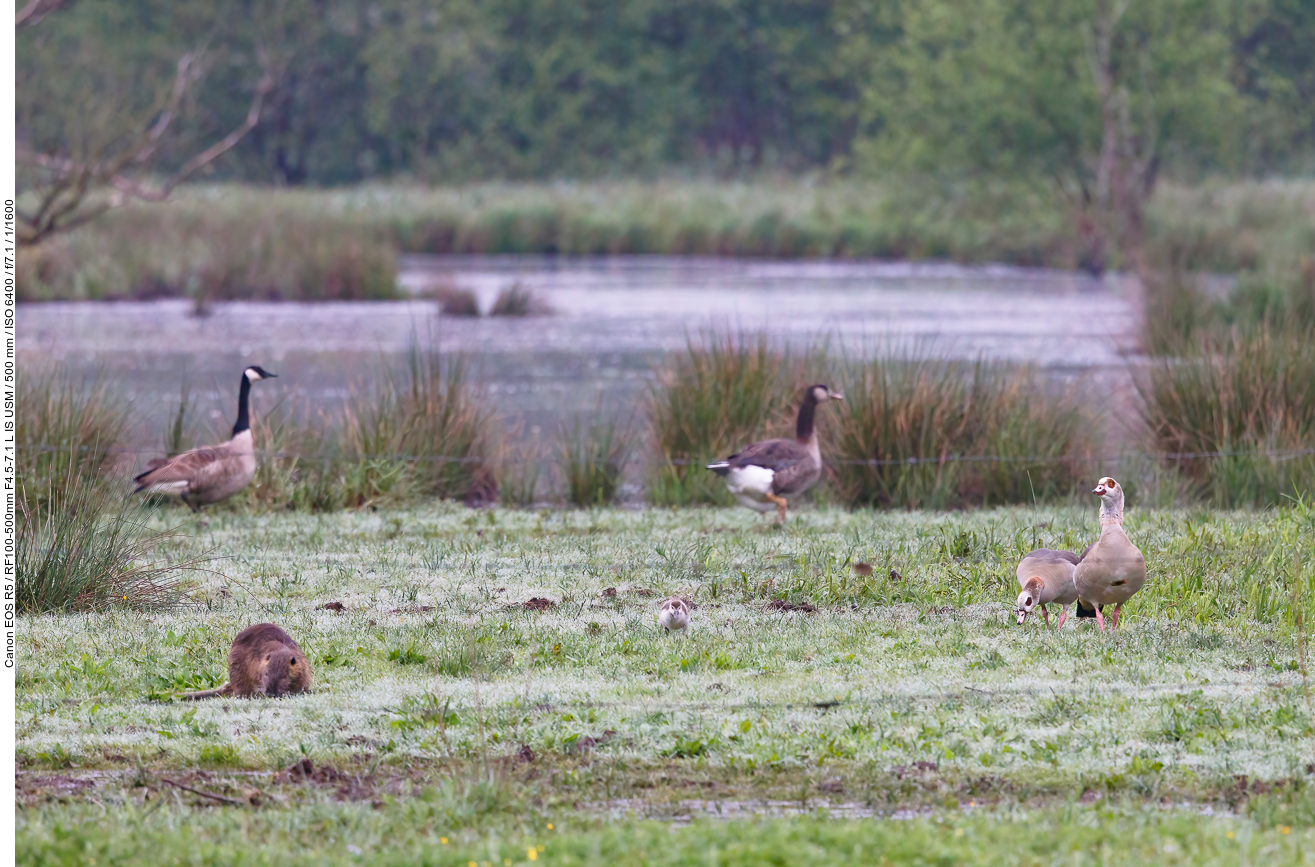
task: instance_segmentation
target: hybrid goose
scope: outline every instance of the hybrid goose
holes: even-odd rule
[[[237,419],[230,439],[222,444],[195,448],[170,459],[153,461],[145,472],[135,478],[137,492],[178,494],[195,513],[202,506],[220,501],[243,489],[254,476],[256,468],[253,439],[249,423],[249,396],[252,383],[277,376],[258,366],[246,367],[241,379]]]
[[[778,523],[785,523],[788,497],[804,493],[816,484],[821,475],[822,463],[814,423],[817,406],[830,400],[844,400],[844,395],[831,391],[826,385],[818,384],[809,388],[799,408],[795,439],[774,439],[757,442],[722,461],[707,465],[708,469],[725,478],[728,490],[745,506],[761,513],[776,509]]]
[[[1032,611],[1039,606],[1046,624],[1050,625],[1047,604],[1053,603],[1062,605],[1056,628],[1062,628],[1068,614],[1068,606],[1079,597],[1074,580],[1074,569],[1080,558],[1074,552],[1040,548],[1028,553],[1017,567],[1016,574],[1022,590],[1017,599],[1017,622],[1020,626]]]
[[[1102,633],[1105,628],[1101,608],[1106,605],[1115,605],[1111,621],[1111,629],[1117,628],[1121,606],[1143,586],[1147,576],[1146,563],[1141,551],[1129,540],[1123,528],[1124,492],[1114,478],[1102,477],[1092,492],[1101,498],[1100,523],[1101,529],[1099,538],[1081,557],[1075,567],[1073,576],[1078,595],[1079,616],[1083,616],[1083,609],[1092,610]]]

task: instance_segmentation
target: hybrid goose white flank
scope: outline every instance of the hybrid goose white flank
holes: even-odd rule
[[[658,623],[666,632],[685,630],[689,623],[689,607],[683,598],[672,597],[661,603],[658,615]]]
[[[809,388],[799,408],[795,439],[774,439],[757,442],[719,462],[710,464],[706,467],[725,478],[728,490],[745,506],[761,513],[776,509],[778,523],[785,523],[788,497],[804,493],[816,484],[821,475],[822,463],[814,424],[817,405],[830,400],[844,400],[844,395],[831,391],[826,385],[818,384]]]
[[[1016,571],[1021,591],[1017,599],[1017,622],[1020,626],[1038,605],[1048,626],[1049,622],[1048,604],[1055,603],[1062,606],[1056,629],[1062,628],[1068,614],[1068,606],[1076,600],[1078,595],[1073,576],[1075,566],[1079,559],[1078,555],[1072,552],[1041,548],[1032,551],[1023,558]]]
[[[1078,593],[1079,616],[1083,614],[1082,609],[1092,610],[1102,633],[1105,627],[1101,607],[1112,604],[1115,608],[1111,620],[1111,629],[1117,628],[1121,605],[1139,591],[1147,577],[1146,563],[1141,551],[1128,539],[1123,527],[1124,491],[1112,477],[1102,477],[1092,492],[1101,498],[1100,522],[1101,530],[1098,540],[1082,555],[1074,570],[1074,581]]]
[[[170,459],[154,461],[145,472],[135,478],[137,492],[178,494],[195,513],[202,506],[220,501],[243,489],[254,476],[256,468],[253,438],[249,423],[249,396],[252,383],[277,376],[258,366],[245,368],[240,385],[237,419],[230,439],[222,444],[195,448]]]

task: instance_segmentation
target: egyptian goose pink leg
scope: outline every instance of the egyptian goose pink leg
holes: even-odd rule
[[[1049,617],[1047,606],[1043,604],[1039,606],[1042,612],[1044,621],[1048,628],[1050,622]]]
[[[1111,618],[1111,630],[1116,629],[1117,627],[1121,612],[1121,603],[1117,603]]]
[[[1058,630],[1062,628],[1067,618],[1068,609],[1066,605],[1062,607],[1060,616],[1059,616],[1056,628]]]
[[[1106,631],[1105,629],[1104,620],[1102,615],[1100,606],[1095,606],[1095,614],[1098,625],[1102,634]]]

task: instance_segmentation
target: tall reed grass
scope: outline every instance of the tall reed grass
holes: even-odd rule
[[[116,449],[126,429],[127,409],[103,381],[86,385],[49,375],[34,377],[21,373],[17,388],[16,537],[15,541],[16,607],[23,614],[114,606],[157,607],[182,600],[177,571],[196,565],[190,562],[163,567],[150,556],[171,534],[146,528],[149,511],[140,501],[127,498],[127,477]]]
[[[808,383],[794,381],[810,366],[794,358],[788,351],[773,347],[765,336],[712,331],[688,339],[685,352],[673,355],[649,392],[647,405],[650,435],[657,462],[651,469],[648,496],[654,504],[673,505],[731,502],[721,480],[705,469],[705,465],[778,430],[783,434],[790,423],[794,388]]]
[[[831,456],[839,497],[851,506],[863,506],[940,509],[1020,503],[1069,495],[1083,478],[1083,461],[1091,456],[1095,442],[1092,420],[1084,415],[1076,394],[1047,388],[1036,369],[982,361],[971,364],[912,355],[879,358],[852,371],[843,386],[847,404],[839,413]]]
[[[289,508],[317,512],[400,504],[428,498],[496,499],[493,459],[495,450],[489,410],[479,400],[464,358],[442,356],[437,350],[415,346],[400,369],[382,364],[373,378],[353,383],[342,406],[310,409],[283,403],[253,417],[253,431],[258,451],[257,475],[235,502],[258,508]]]
[[[566,500],[573,505],[582,507],[608,505],[617,499],[625,464],[632,450],[631,426],[617,415],[590,421],[577,414],[571,423],[563,423],[559,429],[557,439],[558,466],[565,484]]]
[[[1221,507],[1282,504],[1288,498],[1315,495],[1315,455],[1307,453],[1315,446],[1315,343],[1307,333],[1265,326],[1256,332],[1203,343],[1199,355],[1185,359],[1159,359],[1138,380],[1143,416],[1155,446],[1174,465],[1196,482],[1201,496]]]

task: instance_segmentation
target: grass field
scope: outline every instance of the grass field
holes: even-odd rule
[[[1062,634],[1012,622],[1016,559],[1032,546],[1079,547],[1095,537],[1094,505],[929,513],[802,509],[783,531],[740,509],[471,510],[448,504],[405,511],[258,514],[220,507],[200,521],[172,508],[156,519],[184,531],[154,553],[163,561],[208,556],[207,571],[189,573],[194,607],[23,618],[18,690],[18,857],[22,864],[192,863],[673,864],[680,863],[1311,864],[1315,854],[1315,709],[1305,673],[1310,610],[1315,606],[1315,512],[1302,505],[1278,511],[1130,511],[1127,528],[1148,556],[1151,578],[1112,637],[1071,621]],[[278,621],[301,643],[317,672],[313,694],[280,700],[168,701],[170,693],[222,683],[230,638],[246,624]],[[656,603],[670,593],[696,601],[690,633],[667,636],[655,627]],[[872,563],[873,575],[856,575],[852,562]]]

